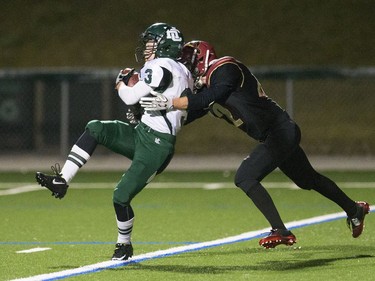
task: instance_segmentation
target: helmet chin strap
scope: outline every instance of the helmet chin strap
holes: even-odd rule
[[[197,89],[201,89],[205,84],[205,78],[204,80],[203,76],[199,76],[195,81],[195,88]]]

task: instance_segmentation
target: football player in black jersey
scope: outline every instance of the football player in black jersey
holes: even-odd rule
[[[300,145],[301,133],[299,127],[277,103],[267,96],[259,82],[244,64],[232,57],[228,56],[217,58],[213,46],[206,41],[190,41],[184,46],[182,60],[192,73],[195,79],[196,94],[190,93],[181,98],[169,100],[161,96],[141,101],[146,110],[159,110],[173,107],[177,109],[188,109],[188,121],[203,115],[209,111],[216,117],[221,118],[243,131],[249,136],[259,142],[252,152],[244,159],[237,171],[235,178],[235,184],[243,190],[269,222],[272,228],[270,234],[259,241],[260,245],[266,248],[273,248],[280,244],[293,245],[296,241],[296,237],[286,228],[272,199],[261,183],[262,179],[274,170],[278,168],[298,186],[303,189],[316,191],[325,197],[333,201],[347,213],[347,223],[354,238],[358,237],[363,231],[365,215],[369,213],[369,203],[361,201],[355,202],[344,193],[333,181],[319,173],[313,168]]]

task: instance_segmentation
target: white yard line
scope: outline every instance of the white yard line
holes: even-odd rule
[[[50,248],[45,247],[47,248],[38,247],[34,248],[25,250],[18,251],[15,253],[31,253],[43,251],[50,250],[52,249]]]
[[[29,185],[17,186],[17,183],[15,183],[15,187],[3,190],[0,190],[0,196],[9,195],[19,194],[22,193],[34,191],[44,189],[40,186],[35,184],[36,185]]]
[[[264,229],[243,233],[238,235],[215,240],[204,242],[191,244],[183,246],[175,247],[169,249],[156,251],[134,256],[130,260],[124,261],[106,261],[77,268],[50,273],[33,276],[25,278],[10,280],[13,281],[28,281],[53,280],[67,278],[74,276],[102,271],[102,270],[124,266],[132,263],[136,263],[152,259],[161,258],[178,254],[182,254],[188,252],[196,251],[208,248],[229,244],[250,240],[261,236],[270,231],[268,227]],[[335,220],[346,217],[345,212],[338,212],[340,213],[335,213],[287,223],[286,227],[290,229],[299,228],[311,225]],[[375,210],[375,205],[370,206],[371,210]]]

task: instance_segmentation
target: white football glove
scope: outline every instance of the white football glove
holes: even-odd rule
[[[173,104],[172,99],[168,99],[165,95],[160,94],[154,97],[142,97],[139,102],[144,109],[144,110],[149,111],[168,110],[174,109],[173,108]]]

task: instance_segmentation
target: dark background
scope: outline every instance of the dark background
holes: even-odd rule
[[[212,0],[200,1],[183,1],[141,0],[137,1],[95,0],[80,1],[70,0],[43,0],[37,1],[14,0],[2,1],[0,23],[0,67],[84,66],[105,67],[121,67],[135,64],[134,53],[139,34],[148,26],[155,22],[166,22],[176,26],[184,33],[186,42],[193,39],[203,39],[214,44],[219,55],[233,55],[248,65],[329,65],[352,66],[375,65],[374,47],[375,43],[375,2],[371,0],[258,0],[216,1]]]
[[[134,53],[140,34],[150,25],[156,22],[166,22],[174,25],[184,33],[185,40],[202,39],[210,42],[214,45],[219,56],[231,55],[242,61],[252,70],[263,69],[272,70],[291,67],[326,70],[343,69],[348,73],[352,69],[375,67],[375,1],[355,0],[308,0],[204,1],[96,1],[50,0],[38,1],[14,0],[1,3],[0,30],[0,73],[8,78],[0,80],[0,151],[34,150],[44,148],[46,152],[58,152],[60,137],[61,79],[74,77],[70,84],[70,137],[68,145],[72,145],[88,121],[105,117],[121,119],[121,103],[111,86],[119,69],[126,67],[141,67],[135,62]],[[294,117],[303,131],[302,144],[309,153],[320,154],[373,155],[375,151],[374,106],[375,81],[373,75],[365,77],[359,76],[352,79],[337,79],[330,77],[306,77],[294,82]],[[221,120],[206,117],[182,129],[177,145],[177,153],[247,153],[255,143],[247,138],[243,133],[226,124]],[[260,74],[261,82],[268,95],[284,107],[286,81],[277,76],[264,79]],[[79,73],[81,69],[102,70],[108,74],[76,79],[72,72]],[[13,71],[19,73],[25,71],[47,74],[36,79],[22,75],[8,75]],[[111,111],[106,113],[102,103],[106,90],[110,96]],[[36,104],[39,81],[42,85],[42,105]],[[37,117],[43,119],[39,127],[35,125]],[[38,117],[40,106],[44,106],[42,117]],[[66,75],[49,75],[58,72]]]

